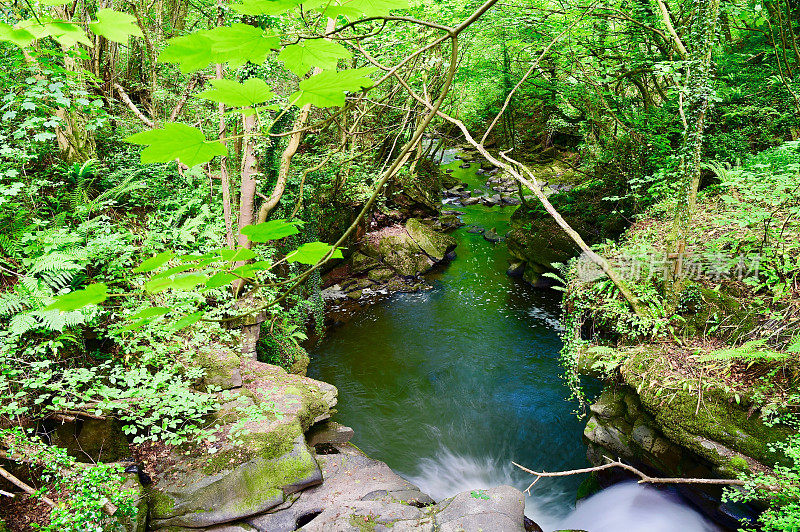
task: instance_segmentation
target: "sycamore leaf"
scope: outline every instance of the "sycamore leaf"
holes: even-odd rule
[[[252,250],[245,248],[239,248],[234,250],[232,249],[219,249],[219,255],[226,261],[243,261],[250,260],[256,257],[256,255]]]
[[[65,22],[54,22],[47,25],[50,26],[49,32],[59,44],[69,49],[77,43],[83,44],[87,46],[93,46],[92,42],[83,30],[79,25]]]
[[[176,322],[170,327],[167,329],[171,332],[175,332],[182,329],[192,325],[201,320],[204,313],[201,311],[193,313],[183,317]]]
[[[179,123],[168,122],[164,124],[164,129],[156,129],[141,132],[128,137],[124,140],[130,143],[149,146],[141,152],[141,163],[148,163],[169,162],[178,158],[182,163],[190,167],[210,161],[214,156],[227,154],[227,149],[222,143],[215,141],[208,141],[199,129]]]
[[[214,60],[214,55],[211,49],[212,45],[212,41],[202,32],[198,32],[189,35],[168,40],[168,45],[159,55],[157,61],[162,63],[173,62],[179,63],[181,72],[188,73],[205,67]]]
[[[35,40],[52,37],[60,44],[66,48],[70,48],[79,42],[88,46],[92,46],[92,42],[85,33],[80,25],[62,21],[57,21],[49,17],[44,16],[40,16],[38,20],[34,18],[25,19],[15,25],[15,30],[23,30],[31,34]]]
[[[231,107],[238,107],[255,106],[265,102],[273,98],[274,94],[270,91],[266,83],[261,78],[249,78],[243,84],[232,80],[220,79],[211,80],[212,89],[208,89],[198,94],[197,97],[224,104]]]
[[[391,10],[402,9],[406,9],[410,6],[408,0],[345,0],[339,2],[339,5],[332,5],[324,9],[325,14],[332,18],[341,15],[349,18],[352,20],[361,18],[387,16]]]
[[[136,18],[130,14],[109,9],[99,9],[97,12],[97,21],[89,23],[89,27],[91,31],[112,41],[120,43],[127,43],[129,37],[132,35],[143,37],[142,31],[136,23]]]
[[[296,7],[301,3],[301,0],[243,0],[242,4],[233,4],[231,8],[240,13],[253,16],[262,15],[278,15]]]
[[[118,333],[130,331],[141,327],[153,321],[154,318],[143,318],[135,321],[119,328],[115,329],[115,332]]]
[[[10,42],[22,48],[34,41],[35,37],[32,33],[25,29],[20,28],[16,28],[4,23],[0,23],[0,41]]]
[[[180,64],[181,71],[186,73],[206,67],[210,63],[223,63],[228,62],[233,67],[241,66],[249,61],[258,64],[263,63],[272,48],[278,48],[280,41],[278,37],[259,28],[245,24],[237,23],[227,27],[219,27],[212,30],[199,31],[187,36],[170,39],[167,48],[162,51],[158,58],[159,62],[176,62]]]
[[[176,254],[170,251],[165,251],[142,262],[138,267],[133,270],[133,273],[144,273],[149,272],[158,268],[174,257]]]
[[[235,68],[243,65],[249,61],[255,64],[260,64],[264,62],[271,49],[279,47],[280,39],[274,35],[270,34],[259,28],[245,24],[237,23],[227,27],[219,27],[204,33],[212,41],[212,51],[214,55],[214,61],[220,63],[226,62]]]
[[[75,291],[62,295],[56,297],[53,303],[46,307],[43,311],[56,310],[63,312],[75,311],[91,304],[98,304],[106,300],[108,297],[107,285],[103,283],[90,284],[84,289]]]
[[[324,71],[300,82],[298,91],[289,98],[299,107],[310,104],[320,107],[335,107],[345,105],[345,92],[358,92],[373,85],[373,81],[366,75],[375,70],[372,66],[363,68],[340,71]]]
[[[253,278],[256,272],[270,269],[274,265],[268,261],[256,261],[256,262],[245,264],[231,271],[240,277],[245,278]]]
[[[231,273],[223,272],[218,272],[212,276],[204,285],[208,288],[218,288],[229,284],[239,278]]]
[[[189,290],[200,284],[204,284],[208,280],[207,276],[200,274],[187,274],[176,277],[173,281],[170,287],[177,290]]]
[[[340,59],[347,59],[351,57],[350,52],[340,44],[324,39],[314,39],[301,44],[289,45],[278,54],[278,59],[282,61],[288,69],[301,78],[313,67],[318,67],[323,70],[335,70]]]
[[[185,264],[183,265],[175,266],[157,274],[151,276],[151,280],[172,276],[178,273],[181,273],[196,267],[194,264]]]
[[[324,258],[334,247],[330,245],[322,242],[312,242],[301,245],[296,251],[288,254],[286,258],[288,262],[299,262],[308,265],[314,265]],[[340,249],[335,249],[330,258],[344,258]]]
[[[255,225],[248,225],[241,229],[241,234],[246,235],[251,242],[261,243],[282,238],[299,233],[299,231],[296,226],[302,223],[298,221],[288,222],[282,219],[265,222]]]

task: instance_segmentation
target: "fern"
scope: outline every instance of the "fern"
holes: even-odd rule
[[[769,363],[784,362],[792,356],[788,353],[759,349],[765,346],[765,340],[752,340],[738,347],[726,349],[716,350],[699,358],[700,362],[712,362],[727,361],[725,362],[742,361],[751,363]]]

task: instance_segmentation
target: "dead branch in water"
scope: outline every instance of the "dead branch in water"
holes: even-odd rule
[[[737,479],[717,479],[695,478],[666,478],[652,477],[646,474],[634,467],[617,460],[603,465],[580,469],[554,472],[540,472],[534,471],[512,461],[512,464],[526,472],[536,476],[536,478],[524,491],[530,496],[530,490],[542,477],[556,477],[569,476],[577,474],[596,472],[617,467],[629,471],[640,478],[639,483],[662,484],[700,484],[723,485],[737,485],[741,486],[746,485],[744,481]]]

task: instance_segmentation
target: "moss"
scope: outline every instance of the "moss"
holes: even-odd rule
[[[780,455],[770,449],[770,444],[784,440],[791,432],[787,427],[767,427],[757,415],[753,415],[739,405],[723,390],[712,388],[704,390],[702,406],[697,409],[697,395],[682,390],[674,392],[665,407],[665,397],[658,393],[660,380],[671,372],[666,362],[655,353],[647,349],[639,349],[631,354],[621,370],[624,379],[628,385],[635,389],[640,389],[639,396],[645,409],[653,415],[661,431],[674,442],[692,450],[716,464],[720,464],[721,458],[717,452],[702,445],[698,440],[698,436],[714,441],[768,465],[773,464],[781,459]]]
[[[757,324],[757,318],[760,312],[758,308],[741,304],[739,300],[723,292],[695,286],[700,298],[693,298],[686,305],[688,312],[684,329],[684,336],[702,336],[714,332],[714,335],[730,342],[735,342],[746,337]]]
[[[151,515],[158,518],[162,518],[169,517],[175,505],[175,500],[170,496],[162,492],[155,489],[150,489],[148,492],[148,496],[150,511]]]
[[[744,472],[749,471],[749,466],[747,462],[743,457],[739,456],[733,456],[729,461],[729,465],[733,468],[740,471]]]

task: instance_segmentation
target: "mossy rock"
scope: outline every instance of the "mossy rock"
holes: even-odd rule
[[[771,449],[771,444],[783,441],[792,432],[788,427],[778,426],[769,427],[763,423],[757,412],[752,412],[747,404],[738,404],[730,394],[718,388],[712,387],[704,390],[701,404],[699,409],[697,394],[681,390],[672,392],[668,399],[658,393],[660,379],[672,372],[670,367],[655,349],[644,347],[632,351],[620,369],[622,377],[631,388],[638,389],[642,406],[654,419],[659,429],[672,441],[691,450],[718,466],[727,465],[733,456],[742,455],[769,467],[785,458]]]
[[[84,419],[77,421],[58,423],[51,434],[51,443],[55,446],[64,448],[69,455],[82,462],[93,461],[114,462],[130,456],[130,450],[127,437],[122,430],[122,423],[114,418],[100,419]]]
[[[240,363],[240,356],[231,350],[219,348],[209,352],[201,352],[197,353],[194,359],[195,364],[201,367],[205,372],[203,379],[204,385],[208,385],[216,386],[224,390],[227,389],[240,387],[242,384],[241,374],[239,369]]]
[[[440,262],[456,247],[457,242],[452,236],[437,232],[417,219],[411,218],[406,223],[406,229],[409,235],[418,246],[435,262]]]
[[[368,278],[373,281],[377,283],[383,283],[389,280],[394,277],[395,273],[391,269],[385,268],[378,268],[380,269],[375,269],[368,272]]]
[[[706,336],[713,328],[715,336],[730,342],[736,342],[747,337],[757,324],[759,312],[757,308],[742,304],[739,300],[723,292],[698,287],[701,299],[700,303],[692,305],[693,312],[686,317],[686,324],[684,328],[684,334],[689,337]]]
[[[434,261],[425,254],[417,244],[409,235],[387,235],[380,239],[379,250],[382,261],[399,274],[408,277],[413,277],[418,276],[430,270],[434,266]]]
[[[211,459],[205,468],[195,469],[196,460],[191,460],[192,469],[185,468],[174,482],[151,489],[151,519],[153,528],[168,526],[207,527],[259,514],[284,502],[285,496],[322,481],[320,470],[306,446],[303,435],[298,426],[289,452],[270,459],[259,452],[259,445],[267,451],[277,443],[266,433],[260,438],[249,438],[246,445],[248,460],[240,463],[231,455],[240,451],[232,448]],[[283,445],[284,439],[277,444]]]
[[[351,271],[356,274],[364,272],[380,266],[380,263],[373,257],[368,256],[356,250],[351,257],[350,261],[351,267]]]

